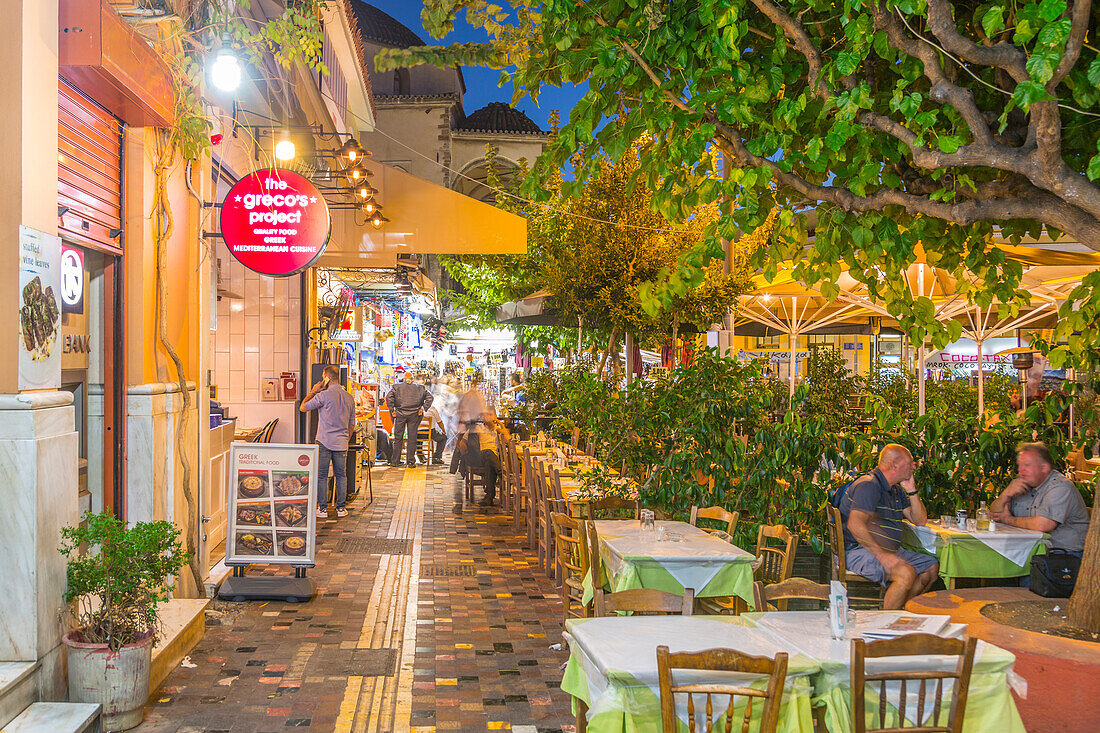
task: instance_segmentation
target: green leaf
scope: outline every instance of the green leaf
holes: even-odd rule
[[[1087,77],[1089,82],[1095,87],[1100,87],[1100,55],[1090,63],[1087,72]]]
[[[1033,80],[1028,80],[1018,84],[1012,95],[1012,99],[1021,109],[1028,110],[1032,104],[1037,102],[1056,99],[1049,93],[1048,93],[1042,84]]]
[[[862,59],[859,53],[852,51],[841,51],[838,55],[836,63],[836,69],[842,76],[847,76],[855,72],[859,65]]]
[[[1100,153],[1099,153],[1090,159],[1087,169],[1086,174],[1089,179],[1095,181],[1100,181]]]
[[[1058,18],[1065,12],[1067,5],[1066,0],[1042,0],[1039,4],[1039,17],[1048,22],[1052,21]]]
[[[992,6],[987,10],[982,18],[982,26],[987,36],[992,37],[1004,30],[1004,8],[1001,6]]]
[[[942,135],[937,138],[937,145],[941,151],[949,154],[956,152],[963,142],[959,137]]]

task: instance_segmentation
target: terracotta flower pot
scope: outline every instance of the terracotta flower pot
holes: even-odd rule
[[[63,641],[68,648],[68,685],[70,702],[101,703],[103,712],[101,722],[104,733],[124,731],[137,726],[142,720],[144,706],[148,698],[153,634],[151,630],[144,639],[112,652],[107,645],[81,642],[78,629],[64,635]]]

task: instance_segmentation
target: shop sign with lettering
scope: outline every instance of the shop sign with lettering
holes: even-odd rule
[[[61,282],[60,291],[63,313],[73,313],[82,314],[84,307],[84,288],[85,282],[84,259],[83,250],[63,245],[61,257]]]
[[[311,265],[324,251],[330,237],[331,219],[327,204],[319,191],[309,180],[297,173],[282,169],[260,169],[242,178],[230,189],[222,204],[221,219],[221,234],[230,253],[247,268],[259,273],[274,276],[288,276],[302,271]]]

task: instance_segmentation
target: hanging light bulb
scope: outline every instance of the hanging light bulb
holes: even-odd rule
[[[369,200],[373,197],[376,191],[369,183],[364,182],[356,189],[356,194],[360,199]]]
[[[284,129],[280,138],[275,147],[275,156],[278,160],[285,161],[289,161],[294,159],[296,154],[295,145],[289,136],[289,132]]]
[[[373,201],[366,201],[362,206],[363,211],[370,216],[376,212],[376,206]]]
[[[381,228],[384,220],[380,212],[375,211],[373,215],[370,220],[372,226],[377,229]]]
[[[355,164],[364,156],[364,152],[356,139],[349,137],[337,151],[337,155],[351,164]]]
[[[368,176],[372,174],[363,167],[364,166],[356,164],[344,172],[350,184],[354,185],[358,185],[365,181]]]
[[[211,83],[217,88],[223,91],[230,92],[235,91],[240,85],[242,74],[240,63],[236,55],[226,39],[218,52],[210,68]]]

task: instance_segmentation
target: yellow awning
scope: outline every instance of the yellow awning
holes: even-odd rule
[[[379,230],[364,221],[364,215],[354,211],[342,210],[332,212],[332,234],[329,245],[317,264],[332,267],[371,267],[394,266],[397,256],[419,254],[524,254],[527,245],[526,219],[381,163],[368,162],[367,167],[375,173],[370,183],[380,192],[375,197],[388,221]]]

